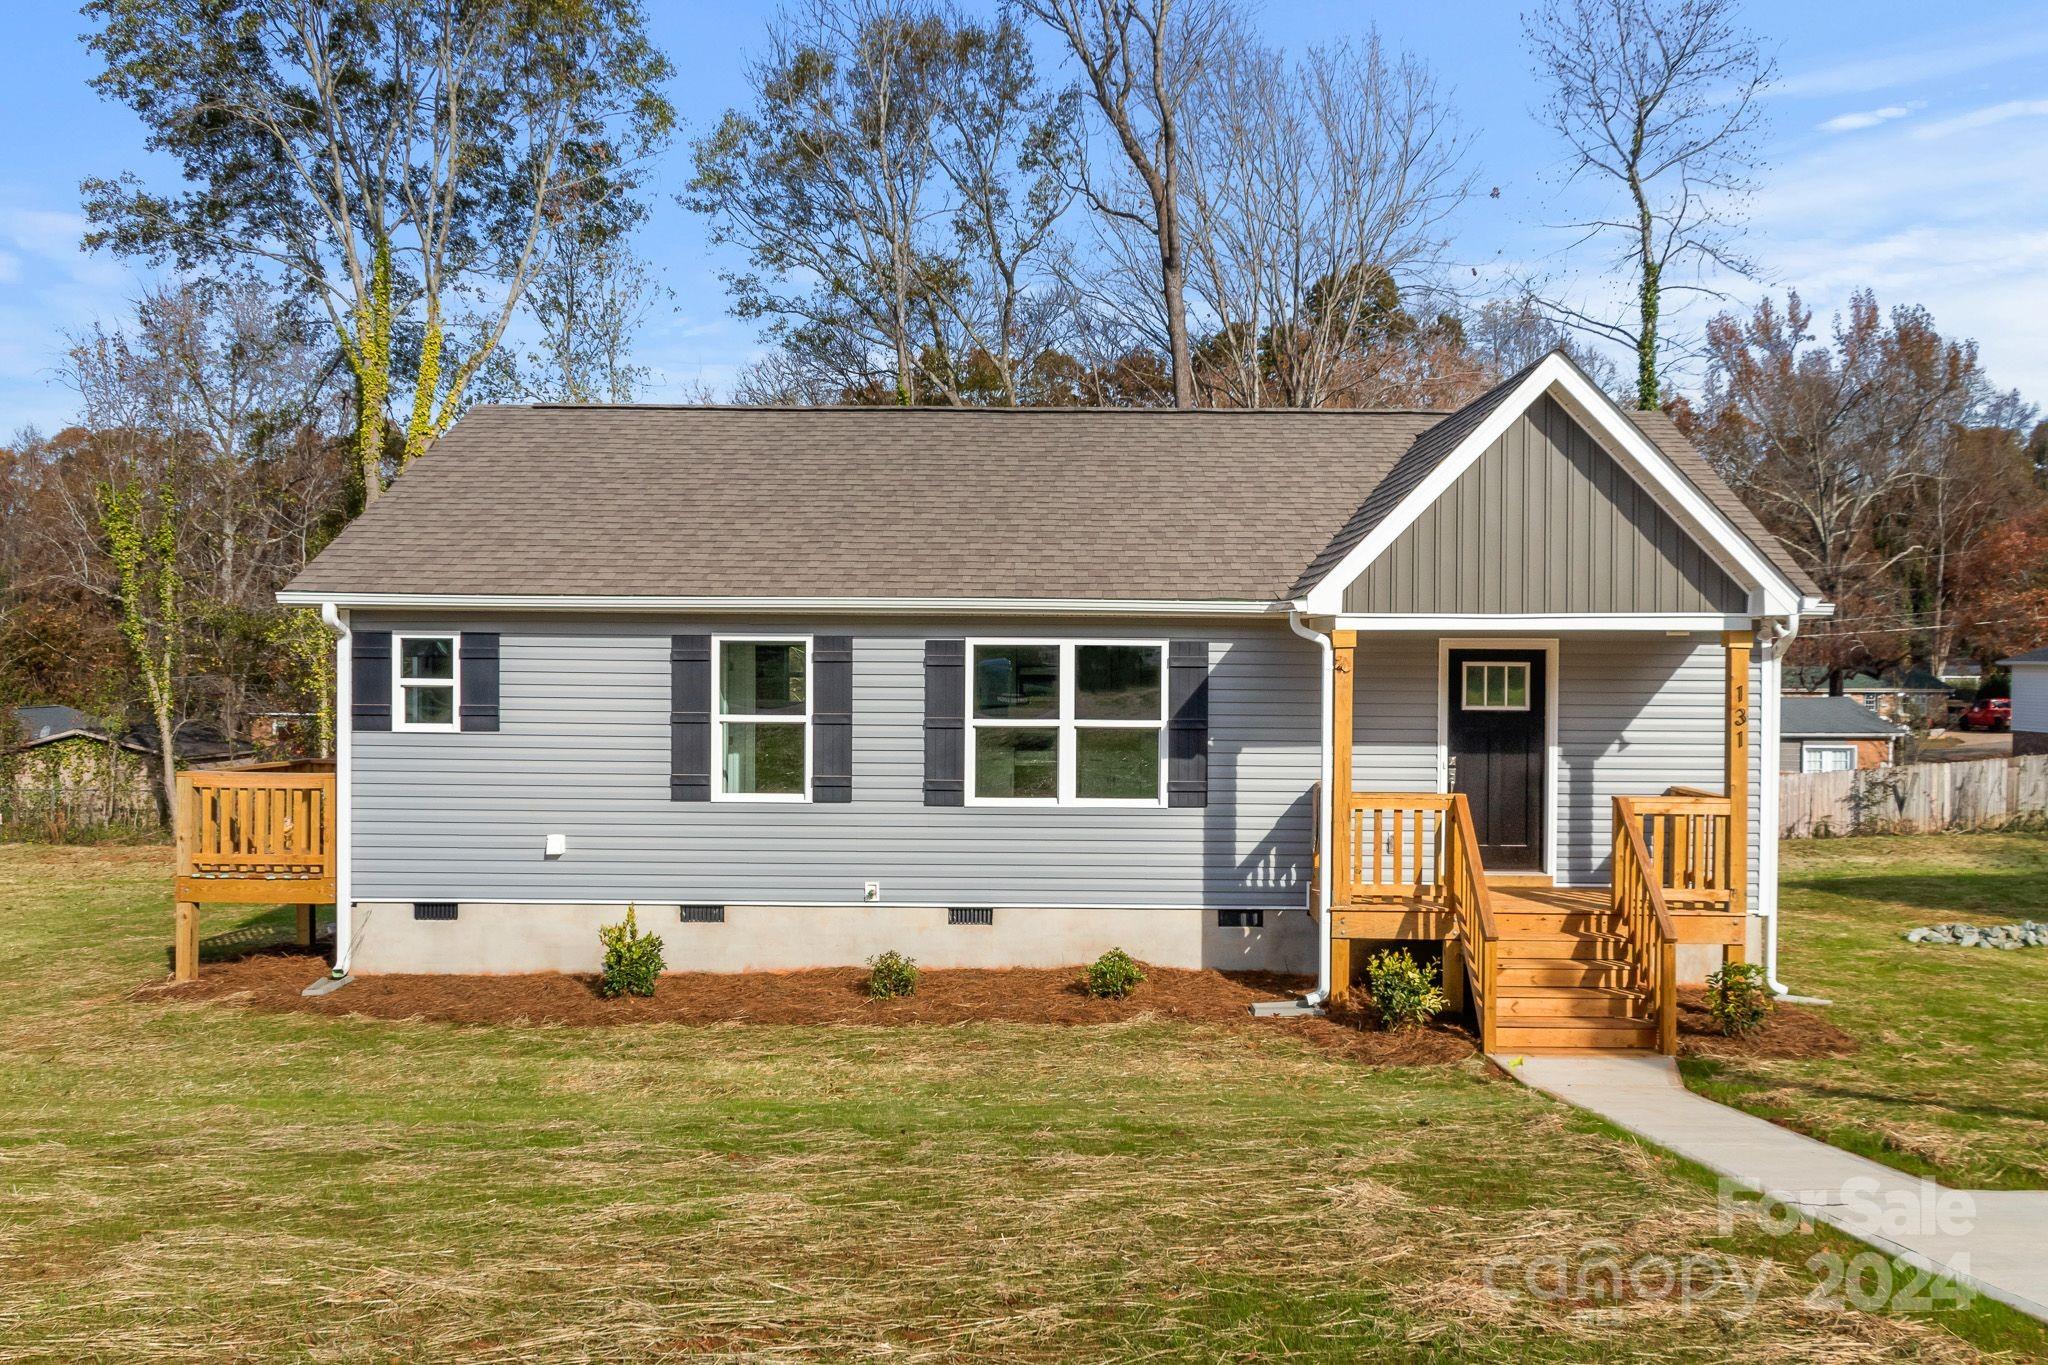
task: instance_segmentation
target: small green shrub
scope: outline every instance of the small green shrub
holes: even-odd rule
[[[1706,978],[1708,1013],[1724,1036],[1745,1037],[1762,1026],[1774,1006],[1762,966],[1752,963],[1729,963]]]
[[[604,950],[601,991],[608,998],[622,995],[651,996],[663,967],[662,940],[652,932],[638,932],[635,908],[629,904],[626,919],[620,924],[600,927],[600,937]]]
[[[1381,1018],[1382,1027],[1391,1031],[1419,1027],[1444,1008],[1445,998],[1439,986],[1440,968],[1435,964],[1418,963],[1407,950],[1384,950],[1372,956],[1365,965],[1365,983]]]
[[[869,975],[866,986],[867,995],[875,999],[887,999],[909,997],[915,993],[919,974],[914,960],[894,950],[881,953],[868,959]]]
[[[1085,969],[1081,983],[1088,994],[1098,998],[1124,998],[1146,978],[1140,964],[1121,948],[1111,948]]]

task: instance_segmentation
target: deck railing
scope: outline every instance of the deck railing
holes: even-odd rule
[[[177,980],[192,980],[197,971],[198,907],[203,902],[300,905],[302,937],[310,939],[310,906],[335,901],[336,889],[335,773],[332,763],[304,762],[183,771],[178,776],[177,793],[174,973]]]
[[[1494,1038],[1498,935],[1478,841],[1465,794],[1351,793],[1340,796],[1338,860],[1333,869],[1333,893],[1338,905],[1383,902],[1436,905],[1449,912],[1457,926],[1459,956],[1486,1047],[1491,1050]]]
[[[1628,801],[1628,817],[1644,843],[1650,866],[1667,903],[1702,909],[1741,910],[1743,903],[1742,889],[1746,871],[1746,857],[1737,856],[1742,844],[1728,797],[1675,787],[1662,796],[1617,797],[1616,820],[1623,819],[1621,800]]]
[[[1618,930],[1625,936],[1627,957],[1633,967],[1636,987],[1644,993],[1651,1017],[1656,1023],[1659,1052],[1672,1056],[1676,1050],[1676,931],[1666,901],[1662,877],[1644,838],[1642,822],[1653,813],[1639,810],[1640,799],[1614,797],[1612,868],[1612,901]]]
[[[1449,906],[1458,919],[1464,969],[1481,1034],[1482,1050],[1490,1054],[1495,1048],[1499,940],[1478,842],[1466,795],[1460,792],[1453,797],[1448,832],[1443,851],[1444,880]]]

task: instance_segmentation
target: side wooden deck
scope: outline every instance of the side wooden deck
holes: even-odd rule
[[[305,761],[192,770],[179,774],[176,813],[176,860],[173,980],[192,981],[197,976],[200,905],[208,903],[242,905],[265,904],[297,906],[299,941],[311,944],[315,905],[332,903],[336,896],[335,770],[332,761]]]

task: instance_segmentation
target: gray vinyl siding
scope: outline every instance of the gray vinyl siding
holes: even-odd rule
[[[1309,872],[1308,792],[1317,774],[1318,652],[1280,624],[1190,620],[1140,622],[944,621],[882,619],[724,620],[546,615],[455,618],[356,614],[356,628],[489,629],[501,633],[501,730],[496,734],[362,733],[353,739],[354,893],[358,899],[856,904],[871,880],[890,904],[1286,907],[1304,903]],[[927,807],[923,802],[923,640],[974,636],[1199,639],[1211,642],[1209,806],[1189,809]],[[669,800],[669,637],[689,632],[847,634],[854,638],[852,804],[677,803]],[[568,855],[554,862],[540,856],[546,833],[566,834]]]
[[[1651,613],[1742,612],[1748,595],[1606,451],[1552,399],[1546,397],[1524,414],[1345,590],[1346,612],[1404,614]]]
[[[1561,636],[1557,653],[1557,874],[1562,883],[1603,884],[1609,877],[1612,798],[1618,795],[1656,795],[1677,784],[1721,789],[1723,755],[1723,648],[1719,641],[1702,635],[1682,639],[1648,633]],[[1439,641],[1435,636],[1359,634],[1353,763],[1359,790],[1439,791]],[[1777,780],[1752,732],[1750,818],[1754,829],[1763,780]],[[1760,670],[1752,667],[1752,695],[1760,706]],[[1750,884],[1755,886],[1755,854],[1752,846]]]

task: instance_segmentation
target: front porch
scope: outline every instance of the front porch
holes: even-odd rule
[[[1554,771],[1545,778],[1547,838],[1537,870],[1490,870],[1471,795],[1464,790],[1410,791],[1359,790],[1357,779],[1361,701],[1357,686],[1359,632],[1333,631],[1333,789],[1318,836],[1330,862],[1332,993],[1348,993],[1370,945],[1422,941],[1439,946],[1448,1008],[1471,1008],[1486,1051],[1637,1049],[1674,1053],[1681,954],[1745,961],[1749,939],[1752,635],[1730,630],[1719,641],[1722,694],[1716,728],[1723,780],[1720,791],[1692,784],[1606,798],[1605,850],[1561,846],[1593,835],[1592,821],[1556,819]],[[1606,872],[1600,883],[1556,874],[1597,864]],[[1439,736],[1440,786],[1457,783]]]

